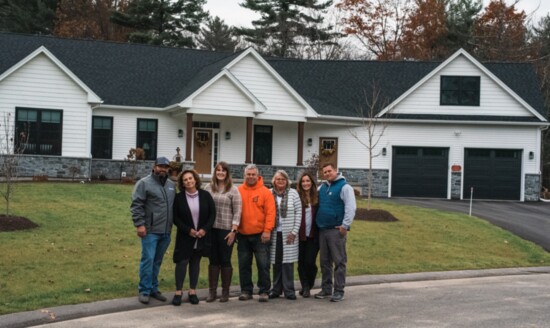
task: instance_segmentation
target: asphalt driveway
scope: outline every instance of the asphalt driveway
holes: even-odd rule
[[[546,251],[550,252],[550,203],[546,202],[528,202],[498,201],[473,201],[472,206],[472,215],[484,219],[493,224],[511,232],[518,236],[542,246]],[[437,199],[403,198],[392,198],[387,201],[389,201],[401,204],[432,208],[448,211],[462,212],[468,214],[470,206],[469,201]]]

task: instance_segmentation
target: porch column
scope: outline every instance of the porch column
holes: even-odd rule
[[[303,147],[304,139],[303,141],[304,135],[304,122],[298,122],[298,138],[297,143],[298,141],[297,154],[297,166],[302,166],[303,164]]]
[[[246,120],[247,120],[246,125],[246,147],[245,164],[248,164],[252,163],[251,156],[252,139],[253,119],[252,117],[247,117]]]
[[[187,119],[186,126],[186,131],[187,129],[186,138],[186,139],[185,161],[191,161],[191,152],[193,136],[193,131],[192,133],[193,125],[193,114],[187,112],[186,117],[186,121]]]

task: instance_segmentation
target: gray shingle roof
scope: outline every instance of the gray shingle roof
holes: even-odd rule
[[[236,58],[239,54],[220,52],[85,40],[75,40],[7,33],[0,33],[0,75],[38,48],[43,45],[99,96],[103,99],[105,104],[127,106],[154,107],[165,107],[180,102],[221,71],[223,67]],[[372,84],[378,85],[381,91],[381,105],[386,105],[396,99],[441,63],[439,62],[421,62],[339,61],[316,61],[267,58],[267,62],[320,114],[355,117],[359,106],[365,106],[365,95],[372,96]],[[484,65],[536,110],[544,115],[545,111],[536,75],[531,64],[521,63],[485,63]]]

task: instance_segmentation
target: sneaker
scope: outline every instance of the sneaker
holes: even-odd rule
[[[333,302],[339,302],[343,300],[344,300],[344,293],[338,292],[339,293],[335,293],[331,298],[330,301]]]
[[[175,306],[180,306],[182,302],[182,295],[179,295],[175,294],[172,300],[172,304]]]
[[[268,302],[269,298],[268,294],[267,293],[263,293],[259,295],[259,302]]]
[[[269,300],[270,299],[274,299],[280,297],[280,295],[274,292],[270,292],[268,295]]]
[[[238,299],[241,301],[245,301],[249,300],[253,298],[251,294],[247,293],[241,293]]]
[[[331,296],[332,294],[328,292],[326,292],[323,290],[321,290],[321,291],[313,296],[317,299],[323,299]]]
[[[145,294],[139,294],[138,298],[139,302],[143,303],[144,304],[148,304],[150,299],[149,295]]]
[[[158,291],[150,294],[150,298],[151,297],[158,300],[163,302],[167,301],[167,298],[165,296],[164,297],[160,291]]]

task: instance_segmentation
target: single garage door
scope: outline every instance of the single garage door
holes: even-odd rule
[[[463,196],[465,199],[470,198],[470,191],[472,186],[474,188],[473,195],[474,199],[482,199],[519,200],[521,187],[521,166],[522,150],[502,149],[465,149],[465,154]]]
[[[392,196],[401,197],[419,197],[442,198],[447,198],[448,164],[448,148],[416,147],[393,147],[392,166]]]

